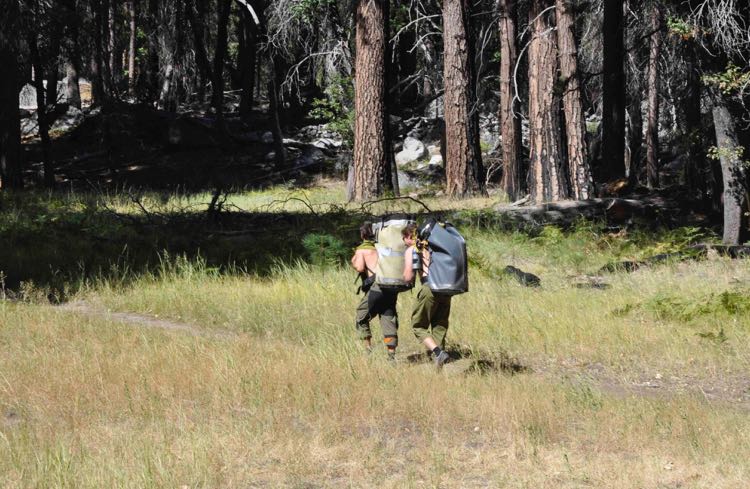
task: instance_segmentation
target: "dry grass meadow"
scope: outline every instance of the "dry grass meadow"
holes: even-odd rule
[[[401,344],[396,365],[388,363],[382,348],[367,356],[354,339],[354,273],[343,266],[280,262],[267,276],[246,272],[220,273],[203,263],[171,257],[159,272],[143,274],[127,283],[105,279],[88,282],[71,300],[86,307],[55,306],[36,301],[0,301],[0,486],[8,488],[325,488],[330,487],[441,488],[741,488],[750,486],[750,264],[743,260],[715,259],[667,264],[642,270],[587,277],[605,263],[646,253],[643,246],[587,228],[567,234],[548,229],[534,239],[515,233],[465,229],[472,261],[470,293],[454,298],[450,339],[456,360],[440,372],[416,359],[421,351],[408,326],[413,294],[400,295]],[[509,264],[542,277],[542,288],[527,288],[494,272]],[[264,205],[279,200],[260,195],[245,196],[245,205]],[[666,244],[653,241],[652,252]]]

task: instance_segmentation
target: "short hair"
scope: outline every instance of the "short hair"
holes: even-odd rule
[[[412,238],[416,237],[417,226],[416,223],[408,223],[402,230],[402,237],[405,238]]]
[[[374,240],[375,236],[374,235],[372,223],[369,221],[365,221],[360,227],[360,235],[362,240]]]

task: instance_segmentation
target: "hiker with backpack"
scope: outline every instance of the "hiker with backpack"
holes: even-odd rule
[[[351,264],[360,275],[362,282],[360,289],[364,295],[356,310],[356,329],[368,352],[372,350],[370,322],[374,316],[378,315],[389,360],[394,360],[398,341],[398,320],[396,306],[398,290],[382,286],[376,280],[376,271],[378,267],[379,255],[375,241],[376,237],[374,227],[371,222],[365,221],[360,228],[361,244],[357,247],[351,260]]]
[[[421,283],[414,306],[411,322],[414,334],[429,350],[437,367],[441,367],[451,359],[445,348],[445,340],[448,328],[452,296],[468,291],[467,258],[465,240],[451,224],[430,220],[418,230],[416,224],[407,226],[402,232],[403,240],[407,246],[403,274],[404,280],[412,284],[417,277]]]

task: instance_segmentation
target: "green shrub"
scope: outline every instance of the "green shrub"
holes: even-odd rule
[[[319,266],[341,264],[347,259],[350,252],[341,240],[329,234],[315,233],[310,233],[303,237],[302,243],[312,263]]]

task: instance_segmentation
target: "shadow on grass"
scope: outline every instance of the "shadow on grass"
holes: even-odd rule
[[[30,291],[43,292],[52,302],[63,302],[84,285],[104,280],[125,285],[145,274],[158,274],[174,270],[172,262],[199,263],[210,273],[226,274],[247,273],[265,276],[281,265],[310,261],[310,252],[305,248],[302,238],[309,233],[322,233],[332,235],[343,243],[333,261],[344,261],[355,244],[362,215],[339,213],[318,214],[285,212],[273,213],[224,212],[210,216],[204,212],[178,212],[170,214],[121,214],[93,205],[69,205],[49,199],[34,199],[32,194],[17,194],[13,203],[6,193],[0,200],[0,293],[8,297],[24,297]]]
[[[532,372],[531,368],[522,364],[503,351],[475,351],[465,346],[449,345],[446,349],[451,358],[450,362],[445,366],[453,365],[466,374],[474,374],[487,375],[499,373],[510,375],[523,374]],[[410,364],[414,365],[432,363],[432,357],[426,352],[418,352],[406,356],[406,361]]]

